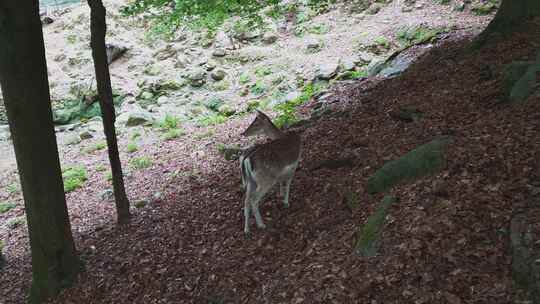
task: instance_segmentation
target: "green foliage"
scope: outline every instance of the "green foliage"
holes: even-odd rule
[[[131,134],[130,137],[131,140],[135,140],[140,137],[141,137],[141,133],[139,132],[135,132]]]
[[[253,95],[258,96],[262,95],[266,91],[266,87],[265,86],[261,81],[257,81],[250,89],[250,91]]]
[[[180,129],[170,129],[163,135],[163,139],[166,140],[171,140],[179,137],[180,136],[185,134],[184,130]]]
[[[69,45],[70,44],[75,44],[77,41],[77,36],[73,34],[71,34],[66,37],[66,40]]]
[[[368,179],[367,188],[368,194],[377,193],[386,191],[395,185],[401,182],[414,179],[429,174],[436,172],[444,166],[445,162],[445,157],[444,153],[448,144],[450,143],[450,138],[445,137],[436,139],[411,151],[397,159],[387,163],[372,176]]]
[[[270,67],[266,66],[261,66],[256,68],[254,73],[255,73],[256,76],[261,78],[265,76],[269,75],[272,73],[272,69]]]
[[[320,35],[328,33],[330,30],[330,29],[327,25],[323,24],[318,24],[310,27],[308,27],[307,31],[312,34],[316,34]]]
[[[137,151],[138,149],[138,147],[136,143],[132,142],[130,142],[129,144],[128,142],[126,149],[128,153],[133,153]]]
[[[11,194],[14,194],[19,192],[20,190],[20,185],[17,183],[12,183],[6,187],[6,191]]]
[[[226,116],[219,113],[211,113],[209,114],[200,116],[197,120],[197,124],[204,127],[217,125],[223,123],[227,120]]]
[[[356,253],[362,256],[375,256],[378,250],[380,241],[380,235],[382,231],[387,213],[389,208],[392,204],[396,202],[396,198],[389,196],[385,196],[381,204],[374,214],[369,217],[367,222],[358,232],[358,238],[355,247]]]
[[[101,150],[105,149],[107,147],[107,143],[103,141],[101,142],[95,143],[95,144],[91,146],[84,149],[84,153],[90,154],[95,152]]]
[[[136,157],[138,158],[133,158],[130,162],[131,167],[135,169],[144,169],[150,167],[152,164],[152,162],[150,158],[146,157]]]
[[[347,71],[341,74],[336,78],[339,80],[349,80],[353,79],[354,80],[362,78],[367,77],[368,74],[367,71],[363,70],[358,70],[360,71]]]
[[[471,10],[474,14],[479,15],[488,15],[497,10],[499,4],[499,0],[490,0],[486,2],[482,2],[478,3],[471,8]]]
[[[55,124],[67,124],[73,122],[77,120],[87,120],[92,118],[101,116],[101,109],[98,101],[95,101],[89,104],[85,100],[85,95],[81,95],[76,97],[79,99],[69,100],[65,100],[61,102],[57,102],[53,103],[53,120]],[[113,95],[113,102],[115,107],[120,106],[125,96],[117,95]]]
[[[101,172],[106,170],[106,166],[102,165],[103,164],[99,164],[95,166],[95,170],[98,172]]]
[[[224,102],[221,98],[217,97],[211,97],[211,98],[207,100],[204,102],[204,106],[209,109],[217,112],[220,106],[224,104]]]
[[[296,108],[310,100],[312,96],[318,93],[322,88],[320,85],[307,84],[303,89],[302,94],[293,100],[283,103],[277,105],[274,109],[279,112],[278,117],[274,120],[274,124],[280,128],[286,126],[288,126],[298,121],[296,114]]]
[[[245,84],[249,82],[250,81],[250,77],[248,73],[247,72],[243,72],[239,77],[239,83],[241,84]]]
[[[386,49],[390,49],[390,43],[386,37],[380,36],[376,38],[374,42],[378,45]]]
[[[106,177],[104,178],[108,181],[112,181],[113,176],[112,175],[112,171],[107,171],[104,176]]]
[[[4,202],[0,201],[0,214],[3,213],[5,213],[15,208],[17,204],[9,202]]]
[[[26,223],[26,218],[25,216],[22,216],[14,218],[8,220],[7,225],[8,228],[13,229],[14,229],[23,225]]]
[[[237,159],[242,152],[242,150],[239,146],[235,145],[231,146],[226,146],[226,145],[222,143],[217,143],[216,147],[218,151],[225,159],[225,160],[229,161]]]
[[[445,29],[441,28],[432,28],[421,25],[417,25],[419,26],[405,27],[397,31],[396,36],[397,40],[404,46],[414,45],[428,42],[432,42],[437,39],[438,35],[446,31]]]
[[[87,180],[86,171],[85,167],[79,166],[66,167],[62,172],[62,176],[64,183],[64,192],[68,193],[76,189],[81,187],[83,183]]]
[[[165,130],[177,129],[179,126],[179,119],[175,116],[168,114],[166,114],[163,120],[159,123],[159,127]]]

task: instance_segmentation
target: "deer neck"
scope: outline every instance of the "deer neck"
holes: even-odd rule
[[[270,123],[267,128],[266,131],[266,135],[272,139],[273,140],[281,138],[285,136],[286,134],[277,128],[274,124]]]

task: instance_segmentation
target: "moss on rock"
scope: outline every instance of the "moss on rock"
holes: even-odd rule
[[[452,139],[448,137],[441,137],[419,147],[411,151],[397,159],[387,163],[372,176],[368,180],[367,190],[369,194],[383,192],[395,185],[406,180],[410,180],[439,171],[445,165],[445,157],[444,153],[447,146]]]

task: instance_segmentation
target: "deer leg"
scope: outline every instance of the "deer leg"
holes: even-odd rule
[[[251,211],[250,208],[251,208],[250,197],[249,193],[246,193],[245,201],[244,206],[244,213],[245,221],[244,228],[244,232],[247,236],[250,233],[249,228],[249,219]]]
[[[255,217],[256,223],[258,228],[262,229],[266,228],[266,227],[262,219],[259,209],[259,203],[262,196],[257,195],[253,201],[251,201],[254,215]]]
[[[290,186],[292,182],[294,175],[295,174],[291,174],[289,178],[283,183],[284,185],[283,189],[284,187],[283,201],[285,208],[289,208],[289,198]]]

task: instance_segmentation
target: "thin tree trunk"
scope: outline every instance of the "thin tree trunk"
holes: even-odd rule
[[[82,268],[75,249],[67,210],[56,140],[52,118],[43,35],[39,14],[38,0],[1,0],[0,5],[0,81],[15,151],[25,205],[32,259],[32,283],[29,298],[29,303],[40,303],[57,294],[61,288],[71,283]]]
[[[113,101],[111,84],[105,44],[106,28],[106,11],[101,0],[87,0],[91,10],[91,44],[99,96],[99,100],[102,114],[104,129],[107,141],[109,158],[111,166],[113,181],[113,185],[118,223],[121,224],[128,222],[130,218],[129,201],[126,194],[124,183],[121,163],[119,155],[115,127],[115,111]]]

